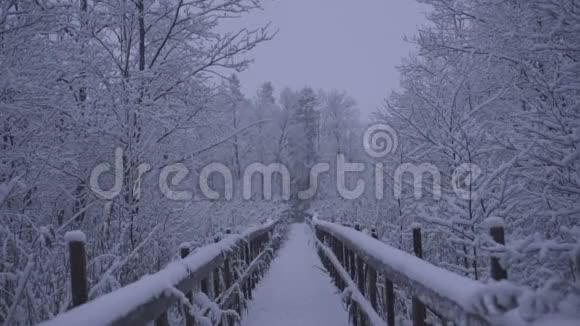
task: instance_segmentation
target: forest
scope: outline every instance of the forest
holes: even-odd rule
[[[498,257],[511,282],[525,290],[519,301],[525,320],[534,321],[554,312],[580,319],[580,2],[573,0],[417,0],[430,8],[426,23],[407,39],[417,50],[399,62],[400,88],[384,95],[383,107],[367,117],[347,90],[324,89],[312,84],[295,89],[270,83],[267,75],[259,88],[244,94],[240,74],[253,63],[252,54],[256,47],[267,47],[278,31],[272,26],[222,31],[223,22],[240,19],[262,8],[259,0],[0,0],[0,323],[7,325],[33,325],[52,318],[71,307],[67,231],[80,230],[86,235],[89,301],[158,271],[178,257],[178,249],[185,241],[193,248],[201,247],[224,235],[276,218],[292,219],[313,213],[323,220],[377,230],[379,240],[402,251],[412,252],[411,227],[420,224],[424,233],[424,256],[432,264],[477,281],[489,282],[489,257]],[[497,245],[487,235],[490,224],[500,224],[506,229],[506,245]],[[279,167],[270,177],[246,175],[254,164]],[[370,155],[366,142],[370,136],[372,148],[388,146],[384,156]],[[374,138],[372,126],[387,127],[387,139]]]

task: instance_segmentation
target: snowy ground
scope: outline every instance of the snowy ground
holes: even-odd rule
[[[335,287],[331,283],[316,253],[313,241],[312,232],[306,224],[292,224],[290,228],[289,237],[279,252],[278,257],[274,260],[268,273],[258,285],[254,293],[254,300],[250,302],[248,315],[243,318],[242,326],[321,326],[325,325],[340,326],[348,326],[348,316]]]

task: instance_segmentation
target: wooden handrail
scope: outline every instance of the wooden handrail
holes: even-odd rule
[[[170,307],[178,302],[178,298],[175,294],[175,290],[185,293],[192,291],[200,281],[209,279],[218,269],[223,269],[224,264],[240,253],[240,248],[247,246],[255,247],[249,251],[251,261],[267,255],[260,255],[264,250],[269,250],[267,244],[271,238],[272,231],[281,222],[277,221],[252,228],[240,235],[232,235],[216,243],[210,244],[180,260],[172,262],[159,272],[146,276],[139,280],[95,299],[57,316],[52,319],[41,324],[46,326],[61,325],[142,325],[154,321],[165,313]],[[228,275],[232,282],[224,292],[231,290],[237,280],[235,275]],[[256,274],[255,266],[250,266],[249,274]],[[250,277],[245,276],[241,281],[246,283]],[[229,266],[225,270],[231,270]]]
[[[321,251],[332,264],[334,270],[346,269],[346,276],[356,279],[355,284],[362,280],[363,284],[357,284],[364,294],[366,283],[365,277],[359,273],[363,268],[359,265],[361,259],[366,268],[382,274],[386,283],[389,281],[401,288],[424,304],[442,319],[450,321],[464,321],[470,325],[492,325],[486,318],[475,313],[465,306],[473,295],[484,288],[484,284],[461,276],[433,265],[410,254],[403,252],[351,228],[328,222],[315,219],[312,222],[318,238]],[[369,317],[368,307],[373,307],[369,301],[361,302],[359,297],[354,303],[364,306],[364,321],[358,320],[359,325],[376,324]],[[341,282],[349,282],[342,277],[344,273],[340,273],[342,278]],[[338,259],[337,256],[344,256],[344,259]],[[353,325],[358,325],[356,319]],[[351,277],[356,274],[357,278]]]

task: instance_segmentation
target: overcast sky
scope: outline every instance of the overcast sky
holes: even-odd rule
[[[252,27],[271,22],[273,29],[280,29],[274,40],[261,45],[251,53],[256,62],[247,70],[239,74],[245,94],[249,97],[253,96],[258,86],[266,81],[271,81],[278,93],[283,87],[300,88],[307,85],[317,88],[346,90],[356,101],[362,112],[368,113],[377,110],[386,94],[398,86],[399,77],[395,67],[412,49],[412,45],[402,40],[405,35],[412,36],[420,25],[424,23],[426,8],[412,0],[263,0],[264,10],[242,19],[234,24],[241,24]]]

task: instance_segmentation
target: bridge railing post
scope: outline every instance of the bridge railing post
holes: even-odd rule
[[[386,317],[387,325],[390,326],[395,326],[395,308],[394,310],[395,305],[394,286],[392,281],[388,279],[386,275],[383,275],[384,279],[384,301]]]
[[[343,262],[343,266],[349,275],[350,275],[350,253],[349,249],[347,245],[344,245],[343,248],[343,255],[344,253]]]
[[[356,260],[354,250],[353,250],[349,248],[349,274],[351,278],[352,279],[354,280],[355,279],[356,267]]]
[[[369,298],[372,306],[375,311],[378,311],[377,292],[377,272],[371,265],[367,266],[368,280],[368,288]],[[377,230],[373,228],[371,234],[372,238],[377,239],[378,237],[376,231]]]
[[[249,242],[250,246],[250,263],[257,257],[258,239],[256,239]],[[249,276],[250,286],[252,292],[255,287],[256,281],[255,276],[255,272],[251,272]]]
[[[344,245],[340,240],[336,239],[337,243],[337,249],[339,262],[344,268]],[[339,289],[343,291],[346,285],[342,279],[342,277],[339,277],[340,281],[340,285]]]
[[[247,242],[244,246],[244,255],[245,259],[246,267],[250,265],[251,259],[251,247],[250,242]],[[246,292],[246,298],[248,299],[252,299],[252,288],[251,283],[252,281],[250,276],[246,280],[245,284]]]
[[[222,269],[218,267],[213,271],[212,276],[212,283],[213,287],[212,291],[213,295],[213,299],[217,299],[219,297],[220,293],[220,273]],[[215,243],[219,242],[222,239],[218,236],[217,236],[213,239]]]
[[[229,289],[231,287],[232,283],[232,275],[230,266],[230,262],[231,262],[230,258],[226,257],[223,264],[223,277],[224,287],[225,289]],[[241,312],[240,302],[239,297],[236,297],[235,301],[234,302],[234,308],[237,313],[240,314]],[[234,320],[230,317],[228,315],[227,320],[227,326],[233,326],[234,324]]]
[[[340,258],[342,251],[341,244],[340,240],[331,235],[329,235],[331,242],[333,246],[333,251],[335,255],[339,260],[340,262]],[[338,270],[335,267],[334,272],[334,276],[336,280],[337,287],[342,290],[344,287],[343,281]]]
[[[342,266],[344,266],[343,262],[344,258],[343,259],[344,250],[344,246],[342,242],[338,239],[334,237],[333,237],[335,244],[335,250],[336,254],[335,254],[339,262]],[[337,271],[336,273],[338,287],[340,290],[344,290],[345,286],[344,280],[342,278],[339,272]]]
[[[202,278],[204,279],[200,280],[200,288],[201,292],[205,294],[205,295],[209,297],[208,279],[209,278]]]
[[[246,263],[246,245],[243,243],[240,247],[237,257],[236,256],[237,260],[236,263],[242,265]],[[245,300],[246,299],[248,298],[246,282],[242,282],[237,285],[241,288],[241,292]],[[233,279],[233,283],[238,282],[239,278],[238,271],[235,267],[237,266],[235,264],[234,267],[232,271]],[[240,302],[240,307],[242,303],[243,302]]]
[[[224,290],[229,289],[233,283],[233,278],[236,277],[232,274],[231,263],[231,255],[226,255],[221,269],[221,274],[223,282],[223,286]],[[241,312],[240,304],[237,296],[233,303],[234,309],[239,315]],[[234,322],[233,318],[227,315],[225,326],[233,326]],[[225,233],[229,236],[232,232],[231,228],[227,228]]]
[[[359,254],[358,256],[357,254],[356,264],[357,262],[357,270],[356,272],[357,276],[357,280],[358,286],[360,291],[363,296],[364,297],[366,293],[366,279],[364,261]],[[362,314],[362,310],[358,308],[359,316],[359,325],[364,326],[366,326],[366,319],[364,315]]]
[[[412,302],[413,326],[425,326],[426,310],[425,305],[417,298],[413,296]],[[415,255],[419,258],[423,260],[423,252],[421,232],[421,226],[416,223],[412,225],[413,241],[413,247]]]
[[[491,257],[491,277],[495,280],[503,280],[508,278],[507,271],[503,268],[499,262],[499,258],[495,257]],[[504,229],[503,225],[499,224],[495,225],[489,227],[489,233],[493,240],[498,244],[505,245],[505,236]]]
[[[184,317],[186,326],[194,326],[195,324],[195,320],[193,316],[189,313],[189,309],[188,307],[184,307],[183,309],[184,313]],[[180,255],[181,259],[185,259],[189,254],[190,253],[190,249],[188,245],[184,244],[183,243],[180,247]],[[190,291],[186,293],[186,297],[187,297],[189,303],[192,303],[192,300],[193,296],[192,291]]]
[[[80,231],[72,231],[66,233],[65,238],[68,243],[70,262],[71,289],[72,297],[72,306],[75,307],[85,303],[88,301],[88,290],[86,266],[86,254],[85,243],[86,239],[84,234]]]

